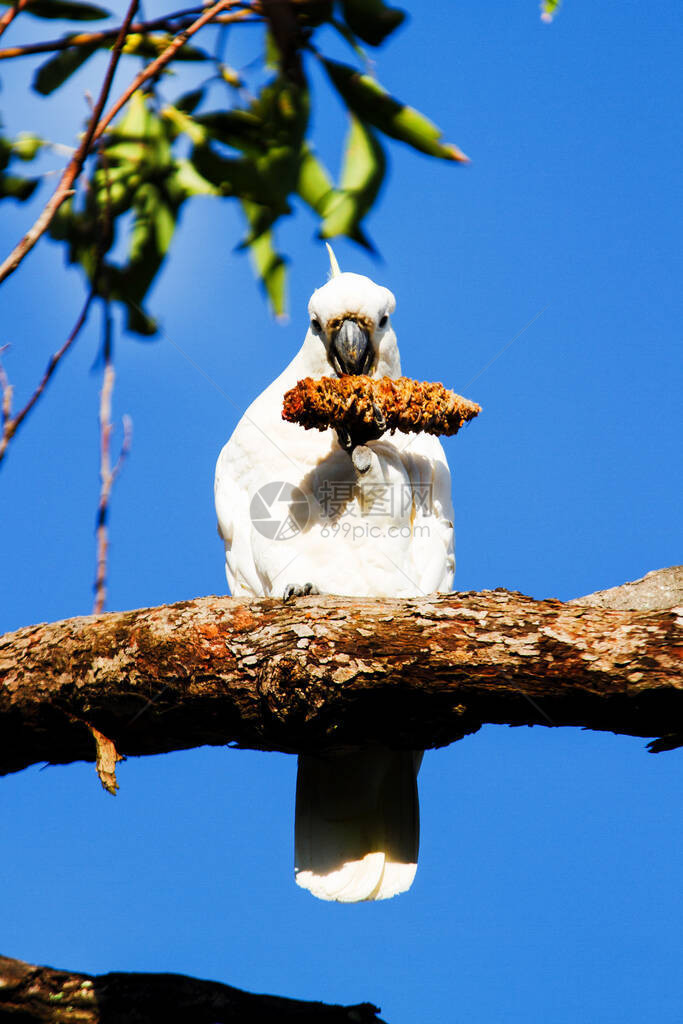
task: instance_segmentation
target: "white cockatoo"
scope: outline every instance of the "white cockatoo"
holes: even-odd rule
[[[394,294],[362,275],[341,272],[330,248],[331,276],[309,299],[309,326],[301,349],[277,379],[251,404],[217,459],[215,497],[219,532],[225,544],[227,579],[235,597],[290,597],[313,593],[356,596],[411,597],[451,590],[454,571],[453,534],[450,474],[440,441],[429,434],[387,434],[354,450],[340,444],[336,431],[306,430],[282,419],[283,394],[303,378],[355,374],[395,378],[401,374],[398,346],[390,318],[395,308]],[[417,779],[422,753],[373,748],[334,751],[299,756],[295,824],[295,874],[297,883],[321,899],[351,902],[388,898],[409,889],[416,871],[419,837]]]

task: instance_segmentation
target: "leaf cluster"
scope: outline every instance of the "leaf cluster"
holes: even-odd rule
[[[261,24],[263,52],[258,88],[248,92],[249,69],[238,71],[222,62],[221,51],[184,45],[163,73],[135,92],[120,116],[104,134],[88,162],[75,195],[63,204],[49,228],[53,239],[65,245],[68,261],[81,266],[99,295],[125,305],[129,330],[141,335],[155,334],[156,323],[143,304],[166,256],[185,201],[200,196],[231,199],[241,205],[247,228],[241,247],[248,250],[276,315],[286,309],[286,264],[275,243],[274,230],[279,220],[291,214],[296,203],[303,202],[316,216],[320,238],[344,235],[372,250],[364,221],[377,199],[386,175],[385,138],[390,137],[430,156],[452,161],[466,159],[455,146],[445,144],[438,128],[421,113],[390,95],[368,71],[363,45],[379,47],[404,22],[404,12],[379,0],[292,0],[289,22],[270,14],[274,6],[264,1],[250,9],[250,18]],[[311,131],[311,93],[306,72],[311,61],[318,62],[347,112],[348,130],[337,180],[317,154]],[[36,68],[32,88],[43,97],[52,95],[99,50],[111,49],[117,29],[95,32],[71,32],[54,43],[54,52]],[[194,19],[187,10],[132,27],[124,48],[125,57],[154,59],[177,33]],[[10,159],[31,160],[41,151],[45,141],[26,134],[15,140],[0,139],[0,198],[28,199],[39,180],[6,172]],[[26,9],[36,17],[87,21],[110,16],[104,9],[72,0],[34,0]],[[207,67],[200,87],[167,101],[175,60],[191,60]],[[321,52],[317,39],[327,27],[350,43],[359,66],[334,60]],[[220,42],[221,25],[204,28],[200,39]]]

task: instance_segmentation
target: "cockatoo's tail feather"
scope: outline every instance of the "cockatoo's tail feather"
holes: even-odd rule
[[[409,889],[416,871],[419,841],[419,814],[417,792],[417,774],[422,755],[412,752],[374,749],[322,755],[301,755],[299,759],[295,830],[295,866],[297,883],[322,899],[347,902],[388,898]]]

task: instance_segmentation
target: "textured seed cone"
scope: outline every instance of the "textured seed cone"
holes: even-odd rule
[[[439,383],[420,382],[404,377],[394,379],[386,377],[378,379],[363,375],[350,375],[339,378],[324,377],[320,379],[305,378],[285,394],[282,415],[285,420],[298,423],[307,429],[315,428],[322,430],[330,427],[348,432],[357,444],[387,431],[424,432],[436,435],[454,435],[464,423],[472,419],[481,411],[481,407],[449,390]]]

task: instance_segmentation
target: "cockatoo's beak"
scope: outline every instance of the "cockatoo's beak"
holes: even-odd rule
[[[358,375],[366,373],[372,363],[373,353],[368,331],[354,320],[350,319],[344,319],[332,339],[330,347],[330,354],[333,364],[340,374]]]

